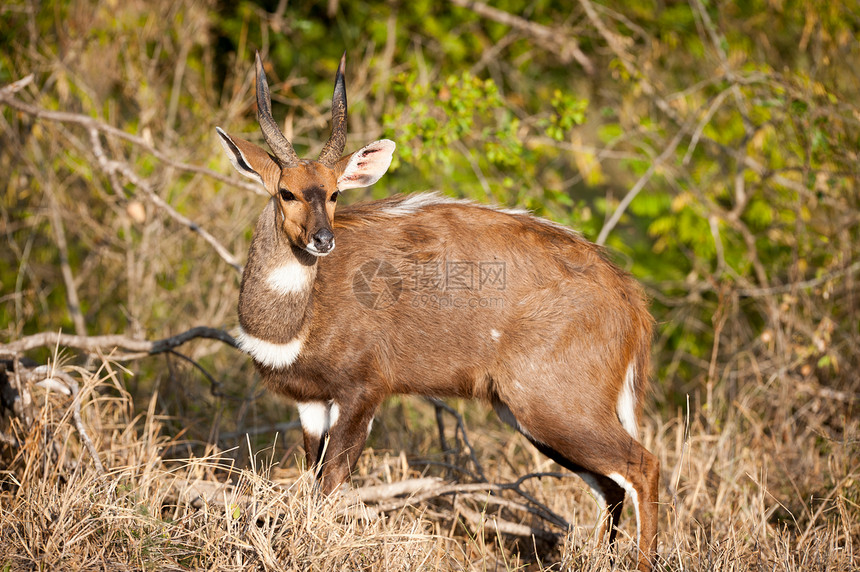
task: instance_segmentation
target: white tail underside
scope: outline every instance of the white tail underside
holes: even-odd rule
[[[635,378],[635,368],[632,361],[628,367],[623,386],[618,398],[617,409],[617,415],[622,425],[625,429],[633,438],[638,440],[638,429],[636,415],[636,399],[634,386]]]

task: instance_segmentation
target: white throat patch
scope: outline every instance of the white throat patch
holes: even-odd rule
[[[294,260],[271,271],[266,279],[266,283],[270,289],[279,294],[286,295],[305,291],[310,288],[312,280],[312,270],[308,267]]]

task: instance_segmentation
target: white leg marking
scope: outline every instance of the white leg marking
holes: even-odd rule
[[[618,473],[612,473],[606,476],[614,481],[625,490],[632,501],[635,513],[637,526],[637,550],[641,544],[640,515],[638,494],[636,490],[630,482]]]
[[[301,337],[294,339],[287,343],[281,344],[272,343],[255,337],[246,333],[241,328],[236,339],[239,349],[251,355],[255,361],[272,368],[277,369],[287,368],[295,361],[302,349],[303,341]]]
[[[331,416],[330,406],[326,403],[320,402],[308,402],[306,403],[297,403],[301,424],[304,431],[320,439],[329,429]]]
[[[632,361],[628,368],[622,388],[618,398],[617,409],[617,413],[618,417],[626,431],[635,439],[638,439],[638,430],[636,416],[636,399],[634,387],[635,377],[635,370],[634,365]]]
[[[575,473],[588,485],[592,492],[594,499],[598,505],[598,516],[594,526],[599,528],[604,518],[608,517],[606,510],[608,506],[604,492],[591,473]]]
[[[369,435],[371,431],[373,424],[374,418],[371,418],[368,424],[367,433]]]
[[[339,417],[339,407],[337,403],[332,402],[330,406],[330,411],[328,428],[333,427],[336,423]]]
[[[310,287],[311,283],[312,272],[308,266],[303,265],[296,260],[294,260],[286,264],[271,271],[267,277],[266,282],[270,289],[279,294],[285,295],[305,291]]]
[[[607,504],[605,494],[595,478],[589,473],[579,472],[581,473],[576,473],[590,488],[602,513],[607,508]],[[599,521],[601,517],[598,517],[598,523]]]

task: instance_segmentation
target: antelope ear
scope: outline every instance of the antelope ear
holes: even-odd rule
[[[373,142],[358,151],[341,159],[336,165],[337,179],[337,187],[339,191],[370,186],[379,180],[389,168],[395,148],[395,143],[390,140],[384,139]]]
[[[223,131],[220,127],[216,127],[216,131],[219,136],[219,140],[234,168],[242,175],[258,182],[272,195],[275,185],[267,185],[266,181],[280,175],[280,168],[275,160],[259,146],[237,137],[232,137]]]

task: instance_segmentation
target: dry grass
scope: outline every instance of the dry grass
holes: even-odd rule
[[[215,452],[201,457],[165,458],[165,452],[183,448],[178,440],[164,435],[152,401],[146,413],[132,418],[132,406],[107,365],[96,375],[83,374],[84,413],[109,472],[99,476],[77,441],[75,431],[57,394],[37,394],[39,416],[28,434],[18,436],[24,445],[13,453],[3,477],[0,564],[17,569],[200,569],[227,570],[259,567],[269,570],[294,569],[411,569],[417,567],[450,568],[457,560],[456,542],[430,534],[431,522],[398,518],[368,522],[340,518],[337,503],[313,493],[308,476],[295,470],[274,477],[272,458],[264,450],[248,469],[235,468],[229,457]],[[211,502],[204,502],[192,492],[207,484],[231,482],[236,484]]]
[[[143,569],[384,570],[494,570],[625,569],[633,565],[631,539],[624,535],[615,561],[591,536],[596,509],[579,479],[530,479],[524,486],[529,494],[576,525],[555,544],[495,533],[494,518],[536,525],[537,518],[509,506],[501,508],[485,494],[437,498],[366,521],[348,497],[323,498],[313,492],[310,478],[293,460],[296,451],[275,445],[252,450],[245,467],[237,465],[231,452],[193,444],[167,432],[164,420],[156,414],[157,395],[138,415],[122,382],[125,373],[106,360],[94,372],[70,366],[64,369],[80,380],[84,424],[97,446],[107,474],[99,475],[81,442],[71,419],[69,397],[34,386],[34,423],[27,434],[17,434],[21,447],[2,446],[5,468],[0,485],[0,567],[9,570]],[[689,417],[683,410],[670,420],[648,417],[643,435],[646,445],[660,456],[664,468],[659,548],[662,570],[852,570],[860,560],[860,462],[856,406],[798,386],[789,378],[774,377],[768,383],[747,385],[732,403],[715,399],[705,413]],[[530,471],[550,471],[554,467],[519,437],[508,434],[497,422],[478,420],[469,436],[491,481],[509,481]],[[399,481],[431,472],[433,431],[422,431],[420,449],[408,452],[368,450],[362,458],[353,486]],[[432,418],[432,407],[402,401],[387,408],[392,415],[406,406],[414,416]],[[624,531],[635,531],[631,512],[626,510]],[[383,411],[379,431],[387,431],[392,423]],[[483,527],[467,517],[476,513],[486,518]],[[462,457],[455,464],[467,470],[469,461]]]

